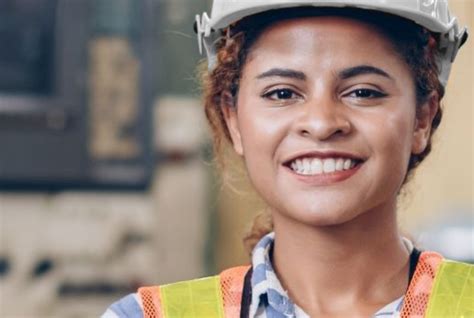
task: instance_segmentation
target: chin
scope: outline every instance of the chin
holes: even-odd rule
[[[362,214],[357,212],[357,209],[353,207],[349,207],[345,208],[340,206],[336,207],[332,206],[319,205],[305,209],[301,209],[301,206],[295,209],[285,209],[285,211],[279,211],[274,209],[274,217],[278,217],[275,214],[279,214],[282,218],[305,225],[316,227],[323,227],[343,225],[356,219]]]

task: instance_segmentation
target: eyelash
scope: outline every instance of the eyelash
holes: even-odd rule
[[[277,101],[288,100],[295,98],[295,96],[299,96],[297,97],[301,96],[294,91],[294,90],[287,88],[277,88],[279,89],[274,89],[270,91],[263,94],[262,93],[262,97],[268,99]],[[286,93],[290,95],[290,97],[286,98],[275,98],[271,96],[279,93]]]
[[[353,97],[361,99],[372,99],[383,98],[388,96],[387,94],[377,90],[371,89],[362,88],[358,89],[355,89],[344,95],[344,97]],[[354,94],[364,95],[366,96],[350,96]],[[371,96],[367,96],[367,94],[369,95]]]
[[[293,99],[302,96],[293,90],[288,88],[277,88],[263,94],[262,95],[263,98],[275,101],[284,101]],[[380,91],[374,89],[364,88],[358,88],[360,89],[355,89],[346,94],[343,95],[343,97],[351,97],[364,100],[367,100],[383,98],[388,96],[387,94]],[[281,98],[282,96],[277,97],[277,96],[271,97],[274,95],[278,94],[284,93],[286,96],[286,98]]]

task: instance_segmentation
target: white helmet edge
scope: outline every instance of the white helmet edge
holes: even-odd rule
[[[211,18],[205,13],[196,16],[196,28],[199,49],[202,55],[202,47],[204,46],[208,60],[208,66],[211,71],[216,65],[216,51],[214,43],[220,36],[220,30],[245,17],[269,10],[302,6],[337,7],[352,7],[389,13],[412,21],[435,33],[440,33],[441,37],[438,62],[439,74],[439,79],[443,86],[446,86],[449,76],[452,62],[454,61],[459,49],[467,39],[468,34],[466,28],[461,29],[457,19],[452,17],[449,11],[447,0],[404,0],[388,2],[385,0],[282,0],[214,0]]]

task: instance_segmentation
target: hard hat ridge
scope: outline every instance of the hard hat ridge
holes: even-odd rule
[[[404,18],[420,25],[431,32],[440,34],[440,38],[438,50],[438,59],[439,79],[443,86],[446,86],[452,64],[460,47],[464,44],[468,36],[466,28],[461,28],[456,18],[451,16],[448,6],[448,0],[398,0],[394,1],[380,0],[214,0],[210,17],[205,13],[196,16],[195,26],[198,38],[198,44],[201,54],[203,45],[208,59],[209,69],[213,69],[216,63],[216,50],[215,43],[221,36],[221,31],[241,19],[263,12],[272,10],[299,7],[314,7],[355,8],[383,12]]]

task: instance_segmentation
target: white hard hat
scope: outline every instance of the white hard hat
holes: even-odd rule
[[[211,18],[205,13],[196,16],[196,31],[198,35],[199,50],[202,54],[203,43],[208,57],[209,70],[213,68],[216,62],[215,42],[221,36],[219,30],[225,29],[231,24],[245,17],[269,10],[303,6],[324,7],[351,7],[384,12],[410,20],[422,26],[432,32],[441,34],[439,46],[439,78],[441,83],[446,86],[452,64],[457,54],[458,50],[467,39],[467,28],[460,28],[457,19],[452,16],[448,8],[448,0],[213,0]]]

